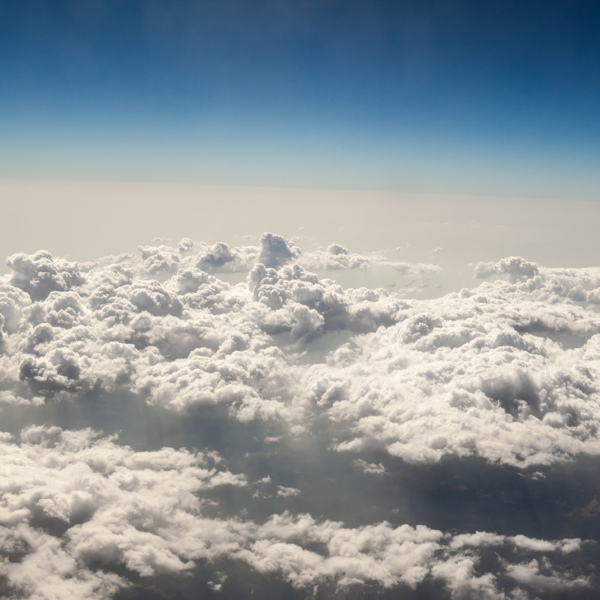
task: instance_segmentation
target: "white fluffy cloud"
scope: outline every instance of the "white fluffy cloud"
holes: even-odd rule
[[[336,432],[338,450],[383,449],[410,462],[436,461],[445,455],[466,456],[477,455],[489,461],[525,467],[567,460],[581,453],[600,454],[600,410],[598,353],[600,316],[589,308],[600,295],[599,270],[546,269],[515,257],[476,268],[479,274],[506,273],[509,278],[430,300],[407,300],[381,289],[344,289],[332,280],[319,278],[294,261],[303,255],[298,247],[275,234],[266,234],[252,251],[184,242],[171,253],[180,257],[178,270],[163,282],[148,278],[150,257],[169,255],[168,247],[142,248],[143,265],[133,256],[81,267],[39,251],[35,256],[15,255],[7,261],[13,270],[0,289],[0,314],[3,318],[3,351],[0,364],[6,382],[25,382],[31,398],[123,386],[142,394],[155,405],[181,412],[222,405],[240,420],[273,419],[303,425],[303,421],[325,411]],[[352,341],[332,352],[325,363],[298,362],[296,353],[326,334],[337,331],[356,334]],[[230,285],[207,272],[231,262],[249,269],[247,282]],[[334,244],[327,249],[328,256],[349,258],[346,249]]]
[[[109,391],[124,385],[146,394],[152,403],[179,411],[217,404],[227,405],[241,419],[280,417],[299,411],[283,404],[282,397],[289,397],[293,377],[288,366],[289,358],[273,345],[273,334],[282,342],[301,344],[333,330],[369,331],[394,322],[394,315],[403,303],[382,290],[344,290],[332,280],[320,280],[297,264],[286,264],[302,255],[299,248],[278,235],[264,234],[259,247],[230,248],[224,244],[209,246],[185,240],[176,249],[165,246],[140,248],[141,260],[132,254],[81,266],[58,259],[43,251],[33,256],[15,255],[7,261],[14,271],[3,285],[0,305],[4,350],[0,365],[8,381],[26,383],[32,396],[84,392],[98,387]],[[213,270],[249,270],[248,282],[232,286],[210,274]],[[171,275],[161,281],[147,277],[161,272]]]
[[[368,269],[375,266],[387,267],[406,275],[417,276],[432,275],[441,272],[441,267],[432,264],[418,263],[411,263],[388,260],[383,252],[373,252],[365,254],[353,253],[346,248],[336,243],[334,243],[324,249],[304,253],[298,260],[305,269],[318,271],[339,270]]]
[[[326,409],[332,421],[342,427],[339,450],[383,449],[410,462],[436,461],[445,455],[465,456],[478,455],[490,461],[524,467],[571,459],[581,453],[600,454],[600,396],[597,384],[600,374],[597,358],[599,317],[587,304],[572,299],[573,290],[593,296],[600,282],[586,273],[547,270],[512,282],[500,281],[428,301],[415,301],[397,314],[397,323],[360,337],[333,352],[325,365],[312,366],[306,400]]]
[[[276,444],[265,444],[264,461],[283,443],[311,430],[327,440],[327,452],[353,452],[348,461],[353,475],[381,483],[392,477],[388,457],[416,464],[474,457],[490,464],[539,471],[583,455],[600,456],[600,313],[600,269],[549,269],[517,257],[476,265],[476,277],[499,276],[495,281],[429,300],[408,299],[383,289],[348,289],[309,270],[364,269],[378,264],[424,278],[438,271],[434,265],[390,263],[383,254],[357,255],[334,243],[324,250],[304,252],[293,242],[268,232],[255,247],[183,241],[177,246],[140,247],[139,252],[80,265],[41,252],[8,258],[11,273],[0,282],[0,412],[37,407],[65,397],[76,403],[85,392],[127,389],[155,407],[184,415],[204,412],[243,422],[268,421],[277,424]],[[352,527],[302,514],[283,513],[252,522],[245,514],[209,517],[209,491],[226,484],[244,488],[250,476],[230,473],[214,455],[166,448],[155,452],[136,452],[90,430],[73,432],[50,427],[29,427],[15,440],[4,434],[0,446],[0,552],[0,583],[3,595],[30,598],[108,598],[128,583],[128,574],[186,573],[209,559],[239,560],[261,574],[281,577],[297,588],[362,584],[417,587],[435,579],[455,598],[524,598],[593,585],[589,577],[566,559],[586,547],[580,540],[546,540],[487,532],[444,532],[424,526],[393,526],[385,522]],[[301,485],[273,476],[270,493],[254,492],[255,502],[285,502],[297,508],[310,500]],[[246,273],[246,280],[233,285],[217,277],[221,273]],[[213,590],[228,585],[215,574]],[[289,460],[291,474],[303,468]],[[493,551],[493,569],[483,558]]]
[[[202,505],[196,493],[221,485],[246,485],[245,477],[215,468],[212,456],[167,448],[154,452],[134,452],[129,448],[116,445],[111,438],[99,438],[92,430],[64,431],[58,428],[30,427],[21,433],[19,444],[5,434],[0,445],[0,552],[11,559],[0,563],[0,573],[7,581],[2,597],[51,598],[108,598],[120,587],[127,585],[127,580],[111,572],[111,567],[120,564],[144,576],[157,572],[178,572],[194,566],[178,550],[175,536],[180,529],[184,529]]]
[[[77,285],[81,285],[85,280],[80,272],[79,266],[75,263],[70,263],[63,259],[56,259],[48,252],[40,251],[31,256],[22,253],[11,256],[7,260],[7,264],[12,270],[11,283],[16,287],[28,293],[33,300],[45,299],[51,291],[66,291]]]
[[[288,264],[295,263],[310,271],[367,270],[374,267],[385,267],[413,277],[436,275],[442,268],[434,264],[418,263],[411,263],[389,260],[384,252],[355,253],[335,242],[327,247],[303,251],[297,244],[276,234],[267,232],[262,235],[258,245],[234,246],[221,242],[212,245],[187,239],[182,240],[176,248],[162,244],[158,246],[142,246],[138,247],[139,257],[135,261],[140,273],[146,276],[159,277],[172,274],[181,268],[196,268],[208,273],[247,273],[257,264],[262,264],[269,268],[278,269]]]
[[[298,588],[333,582],[339,587],[371,581],[385,587],[404,585],[414,588],[431,576],[443,582],[457,599],[467,592],[483,593],[488,597],[503,597],[497,578],[503,573],[515,582],[514,598],[523,598],[521,586],[566,590],[589,584],[583,576],[558,568],[555,558],[581,549],[580,539],[549,541],[484,533],[455,536],[421,526],[393,527],[386,523],[346,529],[341,522],[318,522],[308,515],[293,516],[285,513],[260,524],[234,519],[207,518],[203,513],[202,493],[219,486],[247,486],[246,478],[221,469],[219,456],[166,448],[153,452],[136,452],[90,430],[65,431],[55,427],[31,427],[21,432],[18,443],[5,434],[0,444],[0,552],[11,559],[0,563],[4,597],[35,598],[107,598],[128,584],[121,566],[146,578],[156,574],[186,573],[198,562],[225,557],[245,563],[262,573],[279,574]],[[484,547],[493,547],[504,556],[500,574],[485,572],[478,555]],[[296,495],[298,490],[279,486],[280,496]]]

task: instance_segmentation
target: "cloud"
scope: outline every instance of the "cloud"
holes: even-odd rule
[[[356,459],[353,463],[356,468],[368,474],[383,475],[386,471],[384,465],[380,463],[369,463],[361,459]]]
[[[407,302],[395,315],[396,323],[355,338],[329,355],[326,365],[312,365],[306,377],[305,401],[327,410],[339,441],[337,449],[357,452],[380,448],[409,462],[435,462],[448,455],[463,457],[477,455],[493,463],[498,462],[523,468],[570,460],[582,453],[599,455],[600,396],[597,381],[598,314],[585,305],[586,295],[593,295],[600,285],[597,274],[589,271],[542,270],[531,279],[520,277],[512,282],[499,281],[432,300]]]
[[[41,250],[34,255],[28,255],[21,253],[10,256],[7,260],[7,264],[12,270],[11,284],[29,294],[32,300],[40,300],[45,298],[53,291],[66,291],[77,285],[81,285],[85,281],[77,263],[71,263],[63,259],[56,259],[48,252]]]
[[[149,275],[157,275],[164,272],[169,273],[176,271],[180,263],[179,251],[171,247],[164,245],[157,246],[142,246],[138,247],[143,263],[142,267],[144,272]]]
[[[380,259],[380,255],[363,255],[356,253],[350,253],[348,249],[334,242],[324,250],[304,253],[302,257],[302,266],[309,270],[317,270],[366,269],[375,260]]]
[[[379,264],[383,266],[388,267],[397,271],[404,275],[407,275],[415,277],[424,276],[429,276],[437,274],[441,272],[442,268],[437,265],[425,263],[417,263],[397,262],[383,261]]]
[[[415,277],[428,277],[441,272],[441,267],[432,264],[389,261],[384,252],[355,253],[337,243],[310,251],[304,251],[292,241],[273,233],[267,232],[260,237],[259,245],[234,246],[221,242],[212,245],[202,242],[195,242],[185,237],[176,248],[164,245],[154,246],[139,246],[140,257],[134,259],[132,265],[139,274],[148,277],[161,277],[173,275],[178,269],[191,268],[213,274],[224,273],[248,273],[255,266],[261,264],[268,268],[279,269],[286,265],[297,264],[309,271],[367,270],[377,266],[394,270],[404,275]]]
[[[485,531],[410,521],[410,510],[383,516],[384,508],[358,516],[346,526],[333,502],[327,512],[321,505],[330,490],[360,491],[362,505],[388,487],[398,496],[399,471],[417,465],[474,459],[480,464],[544,476],[556,465],[600,454],[600,316],[594,308],[600,297],[600,269],[551,269],[514,257],[476,267],[479,275],[500,274],[502,279],[429,300],[408,299],[383,289],[349,289],[309,271],[389,267],[416,278],[436,273],[435,265],[390,263],[383,254],[355,254],[338,244],[304,253],[295,243],[268,232],[255,247],[182,241],[176,246],[143,246],[138,252],[78,265],[43,252],[10,257],[11,273],[0,282],[1,372],[0,409],[14,432],[23,414],[32,419],[67,400],[74,414],[87,402],[122,402],[121,391],[137,394],[147,411],[211,428],[210,423],[235,424],[237,440],[227,440],[236,469],[214,452],[180,449],[135,450],[93,430],[74,431],[48,426],[25,427],[15,439],[3,433],[0,442],[0,590],[8,598],[108,598],[132,583],[207,571],[210,593],[228,594],[232,584],[222,569],[226,561],[311,594],[317,585],[327,597],[353,585],[377,594],[386,589],[427,594],[430,584],[453,598],[534,598],[598,587],[587,565],[589,542],[525,536],[491,520]],[[232,285],[217,276],[225,272],[246,273],[245,280]],[[205,446],[199,433],[189,444]],[[295,451],[302,443],[310,447],[304,454]]]
[[[304,253],[298,258],[298,262],[306,269],[319,271],[328,270],[341,270],[368,269],[374,267],[384,267],[392,269],[404,275],[415,276],[430,276],[441,272],[441,267],[431,264],[389,261],[383,252],[359,253],[353,253],[341,245],[334,243],[324,249]]]
[[[479,456],[487,460],[526,468],[569,460],[581,453],[600,454],[597,432],[600,424],[597,351],[600,316],[586,307],[594,302],[600,288],[599,270],[546,269],[515,257],[501,261],[493,268],[511,275],[511,281],[498,281],[431,300],[407,300],[381,289],[344,289],[336,282],[316,276],[293,261],[302,257],[298,248],[275,234],[266,234],[252,251],[185,241],[172,255],[184,255],[177,271],[165,280],[147,279],[149,266],[140,266],[137,257],[128,255],[80,267],[41,251],[33,256],[15,255],[8,261],[13,270],[0,289],[0,313],[4,319],[0,368],[7,382],[26,384],[21,401],[123,387],[143,395],[151,404],[181,413],[221,406],[238,420],[275,420],[302,427],[304,420],[327,415],[338,450],[360,452],[378,448],[412,463],[438,461],[444,456]],[[299,361],[297,353],[333,331],[356,336],[330,354],[325,362]],[[247,281],[232,286],[207,272],[231,262],[248,265],[261,257],[275,269],[259,262],[249,270]],[[334,244],[326,250],[331,257],[350,257],[346,249]],[[162,245],[155,253],[143,248],[142,259],[169,254]],[[187,259],[206,268],[181,265]]]
[[[5,434],[0,445],[3,458],[0,468],[0,552],[11,559],[0,563],[0,574],[7,582],[2,596],[34,598],[109,598],[121,587],[128,586],[125,578],[112,572],[112,566],[120,564],[142,575],[155,573],[184,571],[192,566],[189,559],[179,553],[174,535],[193,517],[202,504],[196,493],[223,485],[245,486],[245,478],[217,468],[211,456],[167,448],[154,452],[136,452],[90,430],[66,431],[56,427],[37,427],[22,430],[18,444]],[[173,537],[163,535],[163,530]]]
[[[222,486],[247,486],[247,479],[222,468],[222,460],[217,455],[166,448],[152,452],[136,452],[90,430],[72,431],[36,426],[22,430],[18,443],[5,434],[0,444],[3,460],[0,469],[0,552],[11,559],[0,562],[0,575],[5,579],[3,595],[28,598],[108,598],[127,583],[126,574],[132,572],[148,578],[158,574],[186,574],[199,562],[224,558],[244,563],[261,573],[279,575],[298,588],[331,583],[342,587],[370,582],[386,588],[401,585],[416,588],[431,576],[443,582],[456,598],[464,596],[465,591],[501,595],[499,575],[504,574],[528,588],[562,590],[585,586],[589,583],[585,577],[561,568],[560,556],[580,551],[582,544],[578,539],[548,541],[486,533],[456,536],[422,526],[393,527],[386,523],[346,529],[341,522],[317,521],[309,515],[275,514],[262,524],[238,519],[209,518],[203,512],[203,495]],[[488,573],[478,554],[490,546],[503,556],[500,573]],[[279,496],[298,495],[298,489],[278,486]]]
[[[505,596],[498,579],[505,573],[518,583],[544,590],[548,578],[536,558],[529,562],[533,547],[539,541],[528,538],[517,539],[491,534],[463,538],[457,543],[452,535],[422,526],[412,527],[405,525],[395,528],[385,523],[350,529],[337,522],[316,522],[306,514],[293,518],[287,514],[272,518],[256,531],[258,539],[247,549],[239,551],[238,556],[261,572],[280,571],[294,586],[303,587],[334,580],[339,587],[375,582],[384,588],[406,586],[415,589],[430,577],[441,579],[454,598],[483,596],[492,598],[529,597],[524,589],[513,589],[512,594]],[[554,563],[549,557],[576,551],[581,544],[577,539],[545,543],[547,555],[543,558],[548,569]],[[497,573],[486,572],[478,555],[481,549],[491,546],[504,557],[503,565]],[[580,576],[553,571],[552,581],[562,590],[588,586],[588,580]],[[323,553],[307,550],[303,546],[310,543],[323,544]],[[522,569],[532,569],[522,579],[518,579]]]
[[[248,284],[255,301],[249,308],[251,316],[269,334],[289,333],[292,340],[310,340],[325,332],[345,329],[357,332],[371,331],[382,325],[389,325],[395,321],[395,316],[402,304],[402,300],[391,296],[383,289],[370,290],[365,288],[345,290],[333,280],[321,279],[297,265],[288,265],[278,270],[266,268],[259,263],[248,275]]]
[[[505,258],[495,263],[479,263],[475,265],[475,273],[477,278],[485,278],[495,274],[506,274],[510,276],[512,280],[517,280],[523,278],[531,278],[538,274],[539,270],[538,266],[520,257]]]
[[[302,492],[294,487],[277,486],[277,495],[285,498],[298,495]]]
[[[301,250],[281,236],[271,233],[266,233],[261,236],[260,242],[261,244],[261,251],[257,261],[269,268],[276,268],[285,265],[300,254]]]

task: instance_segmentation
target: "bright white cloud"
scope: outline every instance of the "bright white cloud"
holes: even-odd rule
[[[509,283],[500,281],[428,301],[413,301],[395,315],[398,323],[354,339],[331,354],[326,365],[315,365],[309,370],[306,400],[325,409],[345,439],[338,444],[339,450],[383,449],[410,462],[438,461],[443,455],[470,456],[474,454],[491,461],[523,467],[569,460],[581,453],[599,455],[600,394],[597,385],[600,375],[597,354],[599,317],[584,301],[600,287],[598,273],[587,271],[544,270]]]

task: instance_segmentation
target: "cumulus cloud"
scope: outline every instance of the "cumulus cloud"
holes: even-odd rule
[[[163,272],[172,272],[176,271],[180,263],[180,253],[174,248],[164,245],[158,246],[140,246],[138,249],[141,255],[143,271],[149,275],[157,275]]]
[[[463,457],[477,455],[489,461],[524,467],[570,460],[582,453],[599,454],[600,395],[597,385],[599,374],[596,359],[598,316],[584,301],[598,289],[597,273],[545,269],[530,279],[521,275],[513,282],[500,281],[428,301],[411,301],[396,314],[397,323],[354,339],[331,354],[326,365],[314,365],[309,371],[305,396],[308,402],[326,408],[332,422],[340,428],[338,450],[382,449],[409,462],[435,462],[448,455]]]
[[[0,564],[0,575],[5,579],[3,595],[30,598],[108,598],[127,583],[125,572],[143,575],[187,573],[200,561],[227,558],[245,563],[260,573],[278,574],[299,588],[334,582],[338,587],[373,581],[385,588],[401,585],[415,588],[431,576],[443,582],[456,598],[468,591],[501,597],[498,576],[504,574],[513,579],[517,590],[522,585],[536,589],[562,590],[589,585],[586,577],[563,569],[555,558],[581,550],[581,539],[550,541],[485,533],[455,536],[422,526],[393,527],[386,523],[346,529],[341,522],[317,521],[308,515],[277,514],[262,524],[236,519],[210,518],[203,514],[203,492],[221,486],[247,486],[246,478],[223,469],[218,456],[167,448],[152,452],[136,452],[92,431],[71,431],[39,426],[22,430],[19,442],[4,434],[0,447],[4,459],[0,468],[0,552],[13,558]],[[488,573],[477,553],[490,546],[503,556],[501,573]],[[278,494],[285,497],[299,494],[294,488],[278,486]]]
[[[381,255],[364,255],[356,253],[350,253],[348,249],[334,242],[324,250],[309,252],[303,254],[302,261],[302,265],[309,270],[331,270],[368,268],[371,263],[381,259]]]
[[[443,269],[437,265],[422,263],[411,263],[388,260],[383,252],[359,253],[354,253],[334,242],[324,250],[323,249],[304,253],[299,257],[299,263],[308,270],[343,270],[366,269],[374,267],[386,267],[394,270],[404,275],[417,276],[425,276],[437,274]]]
[[[539,270],[537,265],[520,257],[509,257],[494,263],[479,263],[475,265],[475,273],[477,278],[485,278],[495,274],[504,274],[509,275],[512,280],[517,280],[523,278],[531,278],[538,274]]]
[[[256,302],[249,308],[253,317],[266,332],[272,334],[288,332],[293,340],[311,339],[324,332],[345,329],[357,332],[372,331],[383,325],[389,325],[395,321],[395,317],[403,302],[382,289],[373,290],[364,288],[345,290],[333,280],[320,279],[297,264],[286,266],[278,270],[268,269],[260,263],[248,275],[248,284]]]
[[[255,266],[261,264],[268,268],[279,269],[288,264],[297,264],[309,271],[366,270],[375,267],[385,267],[411,277],[427,277],[441,272],[441,267],[433,264],[390,261],[384,252],[353,252],[338,243],[334,243],[325,248],[319,248],[305,251],[292,241],[268,231],[261,236],[258,245],[233,246],[223,242],[211,244],[184,239],[175,247],[165,245],[151,246],[142,246],[138,247],[139,257],[133,257],[136,270],[142,275],[148,277],[163,277],[173,275],[178,269],[195,268],[208,273],[248,273]]]
[[[45,298],[53,291],[67,291],[75,285],[80,285],[85,281],[77,263],[71,263],[63,259],[55,259],[49,252],[39,251],[34,255],[27,255],[22,253],[13,255],[7,259],[7,264],[12,270],[11,284],[29,294],[32,300],[41,300]]]
[[[350,529],[337,522],[316,522],[306,514],[293,518],[287,514],[271,518],[264,526],[255,529],[256,539],[249,548],[241,549],[237,555],[261,572],[279,571],[295,586],[302,587],[332,581],[342,587],[374,581],[384,588],[403,586],[415,589],[430,577],[441,580],[454,598],[483,596],[492,598],[527,597],[527,593],[519,584],[543,590],[548,578],[539,559],[530,558],[538,541],[528,538],[519,539],[488,534],[479,537],[461,538],[422,526],[413,527],[406,525],[395,528],[385,523]],[[553,562],[550,557],[576,551],[581,543],[578,539],[544,543],[546,554],[543,560],[547,568],[552,568]],[[479,552],[483,546],[492,547],[506,557],[499,573],[486,572],[480,561]],[[553,570],[551,580],[561,590],[587,586],[589,581],[585,577]],[[514,579],[517,584],[508,596],[500,588],[498,577],[505,574]],[[317,552],[304,548],[309,543],[322,544],[323,552]]]
[[[0,410],[6,416],[68,399],[75,408],[86,393],[103,403],[102,394],[125,390],[142,398],[153,409],[196,418],[215,414],[249,433],[251,421],[274,426],[239,465],[264,465],[253,483],[249,473],[232,473],[218,454],[169,448],[143,453],[94,432],[35,426],[25,428],[15,440],[2,433],[0,471],[0,584],[3,596],[33,598],[109,598],[136,577],[186,573],[224,559],[302,589],[371,585],[418,590],[434,582],[452,598],[534,598],[555,593],[573,593],[596,584],[582,557],[588,545],[578,539],[546,540],[504,531],[442,530],[427,524],[393,525],[380,519],[349,525],[308,514],[318,503],[295,478],[305,466],[286,446],[309,434],[319,442],[313,452],[343,458],[344,477],[375,486],[394,480],[401,466],[469,459],[543,478],[556,465],[600,454],[600,269],[551,269],[517,257],[475,265],[476,277],[505,276],[470,289],[427,300],[409,299],[383,289],[349,288],[311,272],[383,266],[417,278],[437,273],[436,265],[389,262],[383,254],[356,254],[336,243],[312,253],[273,233],[265,233],[257,246],[234,246],[182,240],[178,246],[142,246],[134,253],[78,265],[43,252],[9,257],[10,274],[0,282]],[[228,510],[220,512],[220,487],[247,491],[256,520],[225,494]],[[226,594],[230,580],[214,571],[209,590]],[[322,489],[335,488],[335,476],[323,462]],[[226,283],[219,273],[245,273],[241,283]],[[298,512],[278,514],[284,506]]]
[[[336,433],[338,450],[382,449],[409,462],[436,461],[445,455],[466,456],[477,455],[490,461],[525,467],[567,460],[581,453],[600,454],[597,345],[600,316],[588,308],[600,290],[600,274],[595,270],[544,269],[517,257],[500,261],[494,268],[512,278],[430,300],[407,300],[381,289],[344,289],[334,281],[320,278],[294,262],[301,250],[278,235],[264,234],[251,260],[263,260],[249,270],[247,281],[233,286],[208,273],[242,256],[220,243],[210,247],[187,242],[172,252],[190,257],[197,266],[182,266],[165,281],[145,278],[135,257],[124,256],[114,263],[79,266],[42,252],[32,256],[16,255],[7,261],[14,271],[0,289],[3,343],[0,367],[7,381],[26,384],[24,399],[123,387],[144,395],[151,404],[180,412],[222,405],[238,420],[273,419],[297,424],[324,411]],[[325,363],[298,362],[295,351],[336,330],[356,337],[331,353]],[[326,251],[333,257],[350,257],[346,249],[334,244]],[[142,248],[144,262],[156,254]],[[161,245],[158,255],[168,254]]]
[[[245,477],[217,468],[209,455],[167,448],[154,452],[134,452],[128,447],[118,446],[111,438],[99,438],[92,430],[72,431],[37,426],[22,430],[18,444],[5,434],[0,445],[2,456],[0,468],[0,553],[11,558],[0,563],[0,574],[5,580],[3,597],[50,598],[110,598],[119,587],[127,586],[127,580],[113,572],[114,566],[120,564],[141,575],[184,571],[193,565],[178,551],[175,536],[179,529],[184,528],[201,506],[197,492],[223,485],[245,486]]]
[[[293,244],[281,236],[271,233],[266,233],[261,236],[260,242],[261,244],[261,251],[257,261],[263,264],[268,268],[280,267],[286,264],[299,255],[301,251]]]
[[[9,380],[25,383],[32,397],[84,392],[95,389],[111,391],[120,385],[145,394],[152,403],[182,412],[207,405],[225,405],[242,419],[277,417],[299,412],[281,402],[293,385],[289,358],[274,345],[273,335],[299,345],[333,331],[370,331],[393,322],[402,301],[381,290],[344,290],[332,280],[321,280],[297,264],[286,264],[301,254],[297,247],[272,233],[261,237],[261,248],[232,249],[222,243],[210,246],[185,242],[177,249],[165,247],[141,247],[141,263],[134,254],[86,265],[84,278],[76,264],[55,259],[47,253],[12,256],[8,262],[14,273],[4,285],[0,315],[4,317],[3,336],[4,351],[0,363]],[[208,272],[225,268],[247,268],[259,259],[268,264],[283,265],[276,269],[259,262],[249,272],[247,284],[229,285]],[[177,270],[161,281],[147,277],[152,273],[171,271],[178,264]],[[46,280],[38,272],[51,274]]]
[[[362,459],[358,459],[353,462],[356,468],[368,474],[383,475],[386,471],[384,465],[381,463],[368,463]]]

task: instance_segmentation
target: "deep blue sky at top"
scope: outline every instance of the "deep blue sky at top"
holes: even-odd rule
[[[0,177],[152,181],[355,189],[384,189],[429,192],[600,199],[600,2],[540,0],[440,0],[436,1],[276,0],[129,1],[125,0],[0,0]]]

